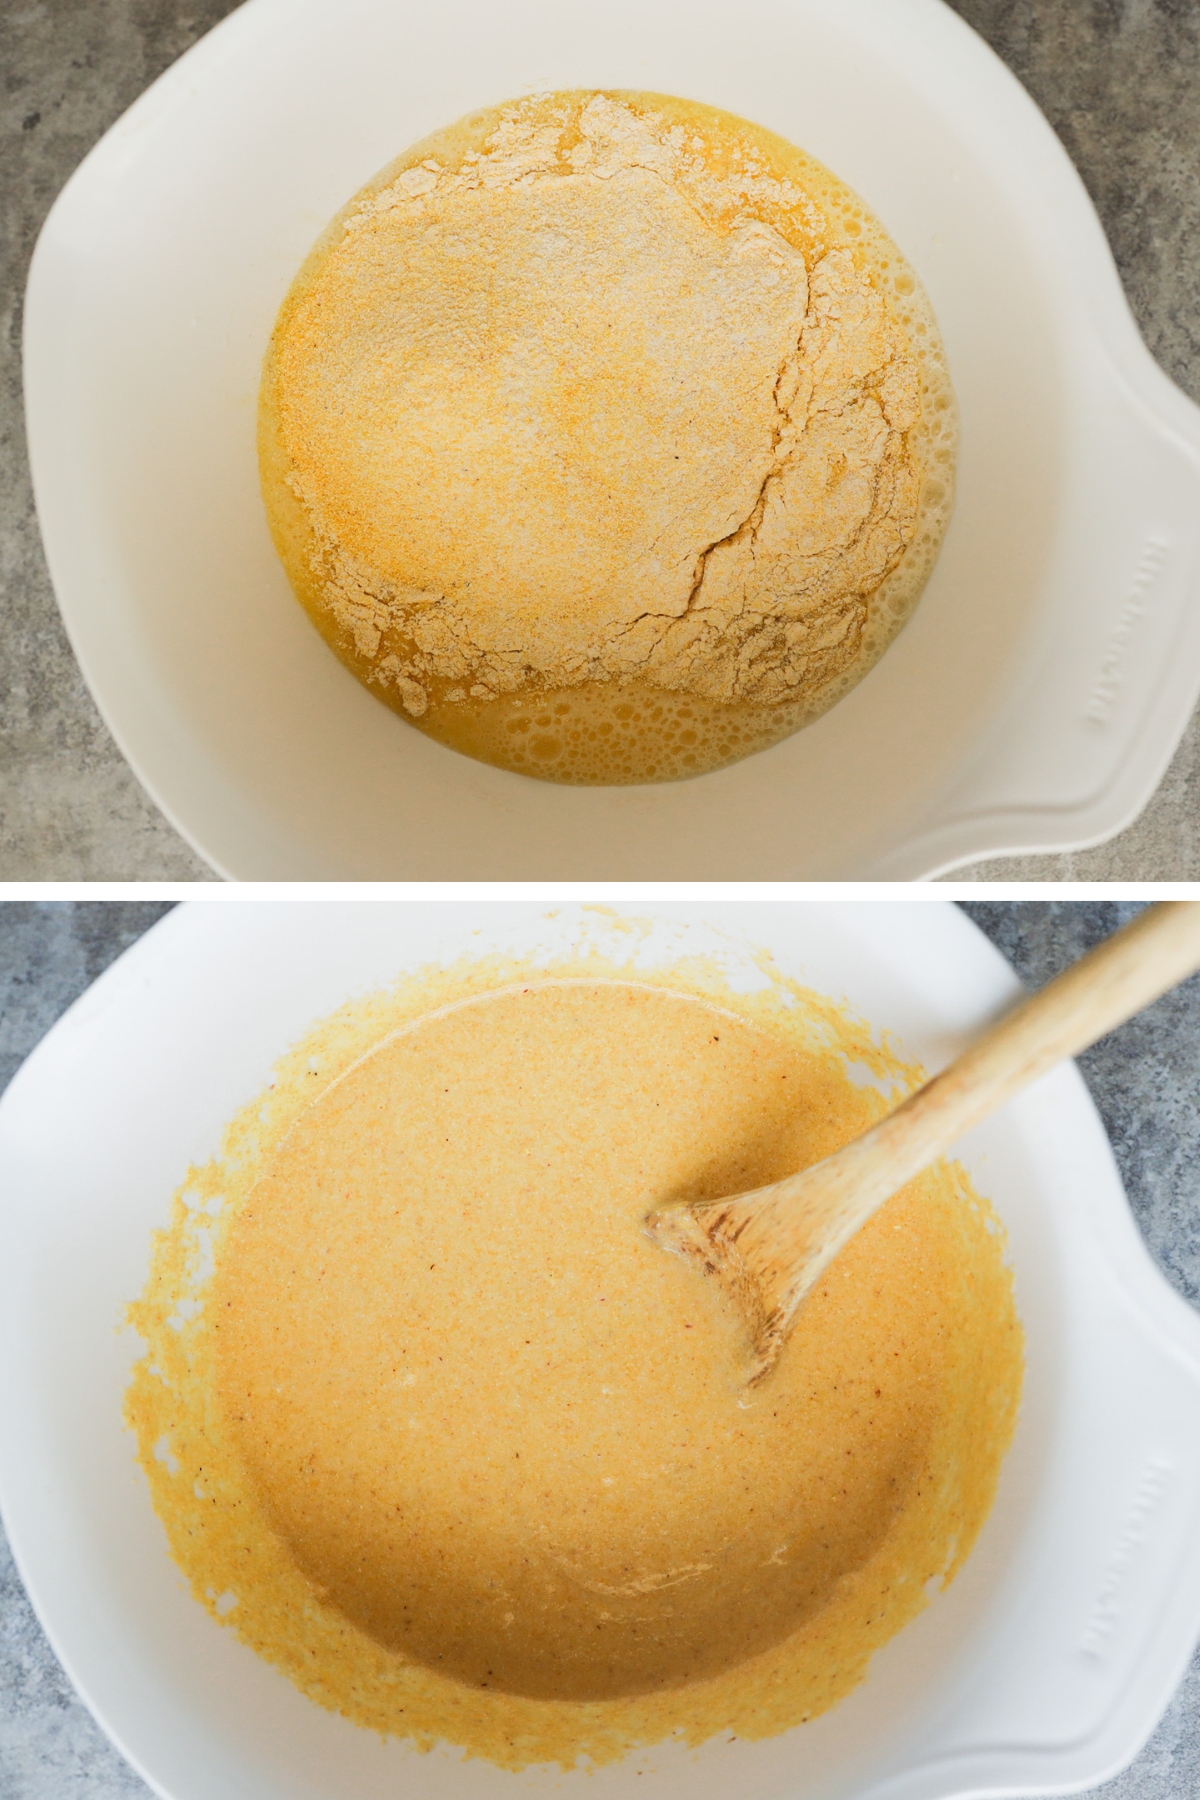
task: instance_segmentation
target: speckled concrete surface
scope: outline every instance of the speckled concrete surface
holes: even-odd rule
[[[1192,1305],[1200,1302],[1200,980],[1195,978],[1086,1054],[1082,1067],[1112,1139],[1134,1209],[1156,1260]],[[5,1800],[129,1800],[150,1794],[106,1740],[69,1687],[34,1617],[0,1535],[0,1795]],[[0,904],[0,1087],[81,989],[167,908],[149,904],[43,904]],[[1044,981],[1136,910],[1130,903],[971,903],[964,907],[1032,985]],[[1151,1742],[1127,1772],[1092,1792],[1106,1800],[1192,1800],[1200,1794],[1200,1659],[1198,1655]]]
[[[0,879],[212,879],[210,873],[160,816],[118,753],[83,686],[60,625],[43,561],[28,483],[20,409],[19,322],[26,266],[38,228],[55,194],[84,153],[152,78],[232,8],[227,0],[8,0],[0,9],[0,58],[5,90],[0,112],[0,235],[5,257],[0,283],[0,581],[0,690],[8,695],[0,731]],[[1200,235],[1191,227],[1200,206],[1200,9],[1193,0],[950,0],[1022,78],[1063,137],[1098,205],[1142,330],[1170,375],[1200,399]],[[954,879],[1190,879],[1200,877],[1200,723],[1194,720],[1151,807],[1134,826],[1107,846],[1070,856],[1011,859],[961,871]]]

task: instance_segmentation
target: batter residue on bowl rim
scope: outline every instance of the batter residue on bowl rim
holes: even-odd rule
[[[507,1767],[608,1761],[670,1735],[767,1737],[828,1709],[864,1677],[870,1657],[962,1565],[989,1507],[1018,1404],[1022,1348],[997,1221],[956,1165],[940,1165],[895,1197],[828,1271],[770,1380],[746,1393],[739,1325],[717,1287],[646,1241],[639,1224],[651,1205],[756,1186],[830,1150],[877,1116],[885,1101],[861,1072],[908,1087],[918,1075],[830,1003],[780,980],[747,998],[698,960],[630,979],[595,959],[545,969],[494,960],[426,973],[334,1016],[282,1060],[273,1087],[234,1121],[219,1158],[188,1176],[132,1319],[149,1342],[126,1403],[156,1507],[197,1597],[320,1704],[425,1748],[442,1739]]]
[[[411,147],[349,203],[318,242],[281,308],[263,378],[260,439],[264,492],[275,540],[297,594],[337,654],[386,703],[444,743],[509,769],[572,783],[639,782],[703,773],[764,747],[818,717],[865,675],[912,611],[938,552],[952,500],[956,415],[936,321],[913,272],[862,200],[813,159],[772,133],[717,109],[660,95],[568,91],[491,107]]]

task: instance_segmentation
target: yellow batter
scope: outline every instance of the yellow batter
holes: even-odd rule
[[[880,1110],[879,1094],[850,1080],[846,1058],[911,1078],[823,1002],[740,1001],[692,972],[646,983],[576,976],[482,989],[478,972],[407,994],[302,1046],[263,1111],[247,1113],[218,1168],[195,1175],[137,1320],[152,1342],[129,1404],[175,1551],[210,1605],[324,1703],[420,1742],[440,1734],[503,1763],[607,1757],[675,1730],[764,1735],[825,1709],[862,1675],[871,1651],[924,1604],[926,1582],[958,1568],[989,1505],[1020,1387],[1020,1342],[994,1221],[959,1173],[942,1167],[895,1197],[828,1271],[769,1381],[747,1392],[741,1324],[717,1286],[649,1243],[640,1224],[652,1206],[757,1187],[829,1152]],[[226,1193],[199,1317],[177,1316],[204,1195]]]
[[[416,145],[348,205],[315,248],[281,310],[263,378],[261,440],[264,489],[273,531],[296,591],[335,650],[389,705],[445,743],[522,772],[575,782],[641,781],[701,772],[774,741],[822,712],[864,675],[915,605],[949,516],[955,415],[935,322],[912,272],[858,197],[801,151],[742,119],[665,96],[567,92],[493,108]]]

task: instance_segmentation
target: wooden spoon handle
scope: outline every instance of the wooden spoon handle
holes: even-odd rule
[[[1200,902],[1163,902],[1150,907],[1000,1019],[980,1039],[858,1142],[886,1156],[878,1171],[888,1196],[1026,1085],[1059,1062],[1080,1052],[1200,967]]]
[[[721,1275],[740,1302],[752,1329],[756,1382],[770,1370],[803,1299],[829,1263],[879,1206],[972,1128],[1046,1070],[1094,1042],[1200,966],[1200,902],[1153,905],[1038,992],[1023,1000],[955,1061],[861,1137],[804,1171],[761,1189],[720,1200],[663,1208],[646,1223],[655,1240]]]

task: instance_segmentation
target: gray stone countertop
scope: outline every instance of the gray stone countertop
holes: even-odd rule
[[[0,281],[5,328],[0,343],[0,691],[7,695],[0,731],[0,878],[32,880],[212,880],[214,876],[160,815],[113,744],[83,684],[62,630],[43,559],[25,461],[20,389],[19,322],[26,267],[38,230],[59,188],[90,146],[164,68],[232,9],[229,0],[8,0],[0,9],[0,56],[5,92],[0,117],[0,242],[6,247]],[[1099,208],[1136,316],[1154,354],[1185,391],[1200,400],[1200,190],[1200,7],[1192,0],[950,0],[1023,80],[1062,137]],[[1200,722],[1194,719],[1153,801],[1137,822],[1108,845],[1071,855],[1010,858],[962,870],[950,879],[1179,880],[1200,878]]]
[[[1085,1054],[1080,1064],[1109,1132],[1138,1223],[1159,1266],[1187,1301],[1200,1303],[1200,982],[1197,976]],[[140,1800],[150,1792],[114,1750],[75,1695],[41,1632],[0,1534],[0,1795],[5,1800]],[[56,1019],[89,983],[168,908],[160,904],[47,902],[0,904],[0,1089]],[[968,903],[964,908],[1031,985],[1042,983],[1137,910],[1132,903],[1100,902]],[[1200,1794],[1200,1653],[1143,1753],[1127,1770],[1092,1793],[1106,1800],[1192,1800]]]

